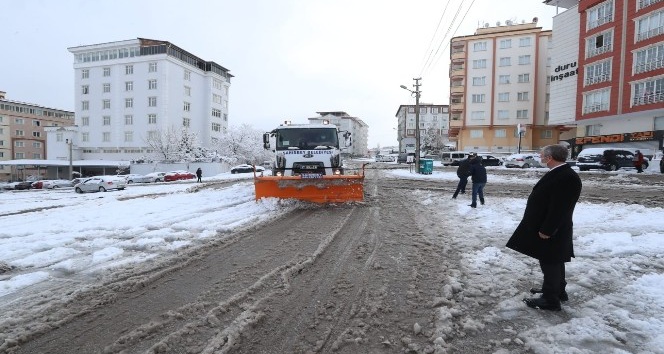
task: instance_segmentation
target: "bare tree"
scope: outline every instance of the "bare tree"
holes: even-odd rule
[[[158,158],[158,160],[169,161],[191,161],[205,156],[205,152],[200,145],[197,134],[184,127],[177,128],[171,125],[167,130],[158,130],[154,133],[147,136],[144,141]]]
[[[222,159],[229,163],[260,163],[266,160],[271,160],[271,153],[263,149],[262,132],[255,129],[250,125],[243,123],[240,127],[234,126],[229,127],[225,134],[219,139],[217,145],[218,153]]]

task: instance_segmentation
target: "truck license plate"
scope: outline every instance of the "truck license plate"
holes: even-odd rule
[[[320,173],[303,173],[299,176],[304,179],[305,178],[322,178],[322,174]]]

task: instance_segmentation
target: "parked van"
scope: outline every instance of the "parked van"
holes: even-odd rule
[[[444,166],[458,166],[460,162],[468,157],[470,153],[468,152],[452,151],[454,152],[442,152],[441,155],[441,161]]]

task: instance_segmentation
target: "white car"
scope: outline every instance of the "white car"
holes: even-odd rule
[[[55,189],[60,188],[73,187],[74,183],[70,180],[67,180],[62,179],[58,180],[44,180],[42,183],[42,189]]]
[[[167,172],[154,172],[143,175],[152,183],[158,182],[162,182],[164,181],[164,177],[166,173]]]
[[[120,177],[124,177],[125,181],[129,184],[138,183],[150,183],[154,181],[149,177],[144,176],[146,175],[134,174],[127,174],[129,175],[119,176]]]
[[[79,183],[74,186],[75,193],[96,192],[105,192],[108,190],[115,189],[122,190],[126,188],[126,182],[123,177],[113,176],[97,176],[86,179],[82,182]]]
[[[537,167],[543,167],[540,162],[540,158],[538,153],[530,153],[528,154],[513,154],[507,157],[504,161],[504,166],[509,168],[510,167],[524,168]]]
[[[376,155],[375,160],[377,162],[393,162],[396,160],[394,156],[386,155]]]

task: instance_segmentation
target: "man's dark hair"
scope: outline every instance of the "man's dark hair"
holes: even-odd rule
[[[542,155],[551,157],[554,161],[565,162],[568,156],[568,151],[567,147],[557,144],[553,144],[555,145],[550,145],[543,147],[540,151]]]

